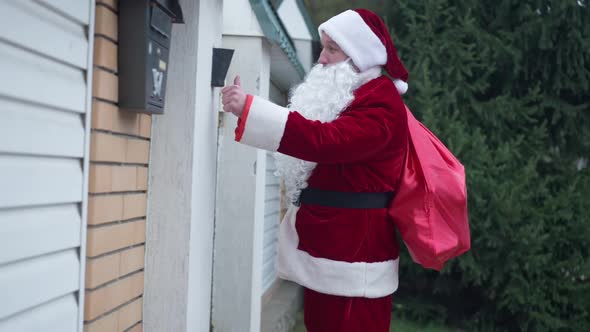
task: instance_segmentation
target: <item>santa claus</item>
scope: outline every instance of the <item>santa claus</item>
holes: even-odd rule
[[[399,58],[386,26],[377,15],[367,10],[358,9],[342,12],[319,26],[323,49],[317,62],[306,78],[292,93],[290,106],[285,108],[259,97],[246,94],[240,86],[238,76],[233,85],[223,88],[223,109],[239,117],[235,138],[238,142],[258,148],[276,152],[278,174],[283,178],[291,205],[280,226],[279,237],[278,272],[280,277],[304,286],[304,320],[308,331],[389,331],[393,294],[398,284],[398,245],[393,224],[386,211],[398,185],[408,144],[408,121],[401,95],[407,91],[408,74]]]

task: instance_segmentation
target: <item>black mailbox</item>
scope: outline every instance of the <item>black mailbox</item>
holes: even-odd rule
[[[177,0],[124,0],[119,2],[118,29],[119,33],[118,46],[119,105],[121,109],[137,112],[163,114],[165,100],[169,53],[173,23],[183,23],[182,12]]]

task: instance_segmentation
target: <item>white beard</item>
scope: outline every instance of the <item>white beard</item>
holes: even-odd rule
[[[340,114],[354,99],[354,91],[369,80],[381,75],[379,67],[368,70],[363,73],[356,73],[348,60],[337,64],[329,65],[315,65],[308,74],[304,82],[292,90],[291,102],[288,108],[297,112],[307,119],[312,120],[318,120],[325,123],[335,120]],[[274,174],[283,178],[285,184],[287,199],[292,203],[299,197],[300,191],[308,186],[307,181],[317,163],[306,161],[285,155],[278,152],[274,154],[277,170]]]

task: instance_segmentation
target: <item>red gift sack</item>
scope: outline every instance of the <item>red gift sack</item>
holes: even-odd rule
[[[467,208],[467,198],[464,167],[436,136],[414,117],[406,106],[409,133],[408,146],[405,164],[397,193],[391,203],[388,211],[400,233],[414,261],[426,268],[441,270],[445,262],[466,252],[470,247],[470,238]]]

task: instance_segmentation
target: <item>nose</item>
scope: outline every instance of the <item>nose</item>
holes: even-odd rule
[[[318,63],[324,65],[328,64],[328,59],[326,55],[325,54],[325,50],[322,50],[318,59]]]

